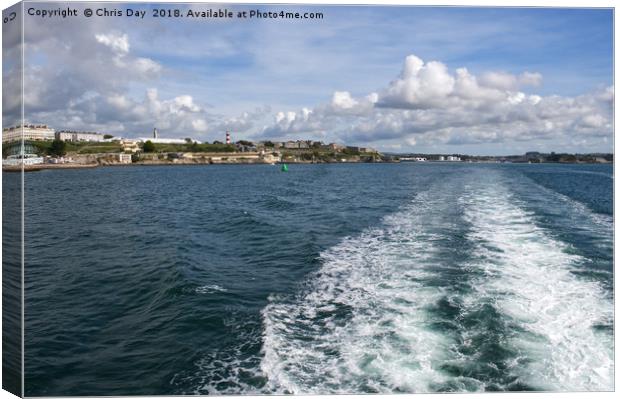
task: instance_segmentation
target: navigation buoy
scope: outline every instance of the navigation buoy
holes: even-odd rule
[[[287,164],[282,164],[281,170],[282,172],[286,172],[288,171],[288,167]]]

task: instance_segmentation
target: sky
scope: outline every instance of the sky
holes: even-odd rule
[[[62,19],[25,15],[24,103],[27,122],[45,123],[56,129],[99,131],[125,137],[147,137],[156,126],[161,137],[190,137],[203,141],[223,140],[227,129],[235,140],[286,140],[309,139],[372,147],[385,152],[455,153],[486,155],[520,154],[527,151],[560,152],[613,152],[613,12],[609,9],[350,6],[170,4],[182,13],[211,9],[316,12],[323,13],[323,19],[301,20],[265,19],[152,18],[152,10],[163,5],[143,3],[72,4],[64,3],[27,3],[25,8],[48,9],[74,7],[80,16]],[[19,120],[19,102],[6,100],[19,83],[19,40],[5,32],[4,69],[4,99],[5,121]],[[84,8],[147,11],[146,17],[83,17]]]

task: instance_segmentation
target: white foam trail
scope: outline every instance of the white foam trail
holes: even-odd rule
[[[544,230],[536,226],[533,215],[524,211],[518,202],[499,181],[492,184],[474,187],[460,199],[465,208],[465,217],[473,227],[468,239],[476,243],[476,259],[470,266],[485,272],[476,285],[476,291],[467,299],[471,302],[492,299],[499,311],[522,329],[511,336],[510,344],[520,352],[510,371],[527,384],[541,390],[581,391],[610,390],[614,389],[613,368],[613,338],[610,332],[596,327],[613,323],[613,301],[601,285],[571,273],[584,259],[567,252],[564,244],[551,238]]]
[[[411,392],[431,392],[433,384],[441,384],[449,378],[436,367],[447,358],[452,338],[428,327],[432,324],[431,315],[425,310],[445,295],[440,287],[424,285],[434,275],[432,258],[436,251],[433,241],[439,237],[429,233],[434,213],[442,214],[442,200],[424,193],[406,209],[385,219],[382,228],[367,231],[357,237],[348,238],[321,255],[323,266],[315,278],[311,280],[305,294],[288,303],[275,297],[263,311],[264,323],[262,370],[268,378],[268,387],[271,392],[294,393]]]
[[[211,284],[207,285],[196,287],[195,292],[199,294],[209,294],[219,292],[227,292],[227,289],[215,284]]]

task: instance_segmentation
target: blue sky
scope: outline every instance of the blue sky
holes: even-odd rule
[[[346,6],[189,5],[173,4],[173,8],[250,10],[323,11],[323,20],[216,20],[104,18],[46,19],[26,16],[26,117],[33,122],[49,123],[52,127],[105,131],[129,137],[145,136],[156,124],[164,136],[219,140],[228,128],[236,139],[295,139],[308,138],[372,146],[385,151],[496,153],[519,153],[527,150],[556,151],[611,151],[613,142],[611,113],[613,102],[613,13],[608,9],[408,7]],[[151,9],[153,4],[92,4],[88,7]],[[37,3],[36,8],[55,8],[55,3]],[[71,4],[82,11],[85,5]]]

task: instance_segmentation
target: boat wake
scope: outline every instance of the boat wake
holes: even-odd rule
[[[475,289],[465,300],[473,304],[492,303],[512,331],[503,344],[512,349],[515,354],[510,372],[518,376],[521,381],[537,390],[576,391],[613,390],[613,302],[609,294],[598,281],[585,279],[575,274],[586,259],[570,252],[567,245],[550,237],[545,230],[537,227],[532,214],[523,210],[518,200],[499,183],[474,192],[466,193],[460,201],[464,203],[465,219],[473,226],[468,238],[475,243],[475,259],[469,266],[483,273],[474,285]]]
[[[433,256],[436,252],[433,242],[437,237],[424,231],[419,219],[435,205],[425,193],[403,211],[386,218],[382,228],[369,230],[358,237],[348,238],[321,255],[322,269],[309,281],[304,294],[290,301],[285,298],[274,297],[263,312],[265,328],[264,335],[262,370],[269,378],[269,388],[272,392],[289,393],[399,392],[428,391],[429,381],[441,381],[446,377],[436,370],[435,363],[446,357],[451,341],[442,334],[430,328],[431,315],[425,311],[444,295],[441,288],[423,284],[438,274],[431,269]]]
[[[596,281],[582,278],[572,271],[585,260],[537,225],[535,217],[524,209],[506,187],[505,178],[499,172],[490,178],[459,177],[462,187],[453,187],[447,182],[434,184],[433,190],[421,193],[401,211],[385,218],[380,227],[368,230],[356,237],[349,237],[321,254],[322,266],[296,297],[272,296],[263,313],[264,325],[261,370],[267,380],[265,391],[279,393],[371,393],[506,390],[613,390],[613,304],[607,291]]]

